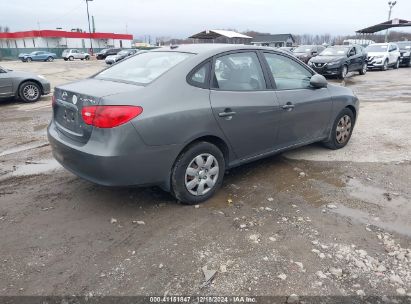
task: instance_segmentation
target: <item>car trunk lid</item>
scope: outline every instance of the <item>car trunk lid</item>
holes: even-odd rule
[[[76,141],[86,143],[90,137],[94,127],[85,123],[82,116],[82,111],[83,107],[99,105],[103,97],[120,93],[136,90],[139,86],[130,84],[123,83],[104,80],[91,79],[88,79],[61,86],[55,89],[53,107],[53,118],[59,131],[68,137]]]

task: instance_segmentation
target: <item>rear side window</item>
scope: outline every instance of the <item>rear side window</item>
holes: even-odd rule
[[[218,57],[215,61],[213,80],[213,87],[223,90],[236,91],[243,91],[262,90],[266,88],[266,85],[261,66],[256,53],[252,52],[239,52]]]
[[[211,66],[210,62],[206,62],[189,74],[189,76],[188,80],[190,84],[199,87],[204,88],[208,88],[209,80],[208,81],[209,77],[210,66]]]
[[[95,76],[96,79],[102,79],[122,81],[133,82],[141,84],[146,84],[150,83],[181,62],[193,55],[193,54],[177,52],[161,52],[150,52],[142,53],[136,56],[131,57],[127,61],[123,61],[106,70],[103,71]]]

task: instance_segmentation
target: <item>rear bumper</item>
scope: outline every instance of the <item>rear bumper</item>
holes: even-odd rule
[[[179,146],[175,145],[159,146],[147,146],[141,140],[137,132],[131,124],[127,124],[113,129],[95,129],[87,143],[83,144],[74,141],[67,137],[58,130],[53,120],[48,127],[48,137],[52,150],[53,155],[60,164],[69,171],[78,176],[94,183],[106,186],[137,186],[158,185],[166,190],[170,190],[170,173],[174,162],[179,152]]]

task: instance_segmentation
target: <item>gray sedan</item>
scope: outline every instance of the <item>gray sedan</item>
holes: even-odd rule
[[[323,142],[326,147],[336,149],[344,147],[350,139],[358,113],[359,101],[349,88],[328,84],[326,80],[294,57],[271,48],[237,45],[198,45],[173,46],[139,54],[115,65],[87,79],[57,87],[53,99],[53,118],[48,128],[48,136],[55,158],[68,170],[81,177],[98,184],[110,186],[157,185],[170,192],[182,203],[194,204],[204,201],[211,197],[221,186],[224,174],[227,169],[290,149],[316,142]]]
[[[11,70],[0,67],[0,98],[12,97],[19,98],[25,102],[35,102],[39,100],[42,95],[46,95],[50,93],[50,83],[43,76],[34,74],[28,72],[16,71]]]

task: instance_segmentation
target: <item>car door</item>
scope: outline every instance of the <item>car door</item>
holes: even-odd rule
[[[349,51],[348,52],[348,71],[352,71],[360,69],[359,68],[358,58],[355,47],[351,47]]]
[[[273,92],[269,87],[261,65],[259,57],[255,51],[239,51],[220,55],[215,58],[212,71],[212,83],[210,93],[210,100],[213,113],[215,118],[235,153],[239,159],[245,159],[257,155],[272,151],[277,135],[281,112],[277,98]]]
[[[364,55],[364,51],[363,47],[359,46],[355,46],[356,51],[357,55],[358,69],[361,69],[366,62],[365,58],[367,57],[365,56]]]
[[[79,54],[78,50],[74,49],[71,51],[71,53],[75,60],[76,59],[81,59],[79,58]]]
[[[13,95],[13,87],[12,80],[9,73],[1,68],[0,69],[0,97],[7,97]]]
[[[284,148],[303,143],[317,140],[323,138],[330,123],[330,119],[332,108],[332,98],[327,88],[315,88],[311,87],[310,82],[313,72],[297,61],[285,55],[271,52],[264,52],[264,56],[267,66],[271,73],[271,80],[275,86],[275,91],[282,110],[281,120],[276,143],[276,148]]]
[[[397,60],[397,55],[395,51],[396,49],[394,45],[393,44],[389,44],[389,64],[394,64]]]

